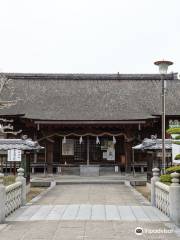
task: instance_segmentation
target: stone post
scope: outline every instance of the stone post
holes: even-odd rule
[[[173,173],[171,173],[172,180],[172,184],[170,185],[169,198],[169,203],[170,217],[177,226],[180,226],[180,186],[179,182],[180,174],[175,172]]]
[[[16,178],[16,182],[21,182],[22,184],[22,190],[21,201],[21,205],[25,205],[26,203],[26,178],[24,178],[24,169],[22,168],[20,168],[16,171],[18,172],[18,176]]]
[[[4,174],[0,173],[0,224],[5,222],[5,210],[6,198],[6,194],[5,187],[3,183],[3,180]]]
[[[159,168],[154,168],[152,169],[153,175],[153,177],[151,179],[151,205],[154,206],[156,205],[155,189],[155,184],[158,180],[159,182],[159,175],[160,171]]]

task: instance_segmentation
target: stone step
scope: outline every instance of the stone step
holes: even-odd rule
[[[124,181],[122,180],[103,180],[87,179],[82,180],[84,179],[80,180],[56,180],[56,185],[72,184],[124,184]]]

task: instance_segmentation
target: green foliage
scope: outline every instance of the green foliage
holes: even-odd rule
[[[10,185],[14,183],[15,183],[15,176],[13,175],[8,175],[10,176],[5,176],[3,179],[5,187],[6,186]]]
[[[169,128],[166,132],[169,134],[180,134],[180,128]]]
[[[170,174],[163,174],[165,175],[161,175],[160,178],[160,182],[169,182],[170,183],[171,182],[171,178]]]
[[[176,172],[180,173],[180,165],[176,166],[173,166],[166,169],[166,173],[169,174],[174,173],[172,172]],[[178,153],[178,155],[179,155],[179,154]]]
[[[173,145],[174,144],[180,145],[180,142],[178,141],[172,141]]]
[[[180,135],[179,135],[175,137],[175,140],[180,140]]]
[[[175,158],[175,160],[180,160],[180,154],[177,154]]]

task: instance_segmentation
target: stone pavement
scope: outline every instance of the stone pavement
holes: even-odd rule
[[[75,220],[73,221],[80,220],[103,220],[105,221],[110,220],[133,221],[139,221],[160,222],[165,221],[163,222],[169,221],[169,218],[167,217],[158,210],[150,206],[132,206],[110,205],[101,205],[79,204],[81,205],[75,204],[71,204],[69,205],[38,205],[26,206],[18,210],[13,214],[7,218],[7,221],[29,221],[52,220]]]
[[[179,229],[174,226],[167,217],[158,210],[154,208],[138,193],[131,186],[119,184],[78,184],[74,185],[60,185],[56,186],[52,189],[44,196],[35,203],[23,207],[7,218],[7,224],[0,225],[0,240],[38,240],[42,239],[47,240],[74,240],[78,239],[89,240],[115,240],[120,239],[124,240],[149,239],[159,239],[174,240],[179,239],[180,235]],[[144,230],[142,235],[135,234],[135,228],[140,227]]]
[[[145,204],[144,200],[140,194],[136,194],[136,191],[133,191],[134,188],[124,185],[126,184],[74,184],[58,185],[53,188],[49,193],[38,201],[37,200],[37,204],[45,205],[48,204],[56,205],[67,204],[98,204],[129,205],[138,205]],[[146,200],[146,204],[150,204]]]
[[[169,229],[169,227],[163,224],[158,222],[150,223],[141,221],[141,222],[136,221],[132,222],[124,221],[39,221],[25,222],[9,222],[0,233],[0,240],[64,240],[151,240],[177,240],[180,238],[175,234],[174,230]],[[135,234],[135,229],[138,227],[143,228],[144,232],[141,236]],[[160,233],[158,232],[163,231]]]

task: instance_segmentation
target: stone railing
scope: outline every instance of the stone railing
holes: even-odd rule
[[[3,184],[3,178],[4,176],[1,172],[0,175],[0,223],[4,223],[5,222],[5,218],[13,212],[18,208],[26,203],[26,180],[24,177],[24,169],[20,168],[19,170],[18,168],[18,176],[15,183],[10,185],[6,187]]]
[[[155,203],[156,207],[160,210],[165,214],[168,216],[170,216],[169,207],[169,186],[166,185],[160,182],[156,182],[155,185],[155,196],[156,200]]]
[[[21,206],[21,202],[22,188],[22,184],[21,182],[17,182],[15,183],[10,185],[5,188],[6,195],[5,210],[5,215],[6,217],[16,210],[18,208]]]
[[[180,226],[180,186],[179,182],[180,174],[175,172],[171,174],[172,180],[172,184],[169,186],[164,184],[159,181],[159,171],[161,171],[157,168],[155,168],[151,171],[153,171],[153,176],[151,179],[151,204],[156,207],[170,218],[176,225]]]

